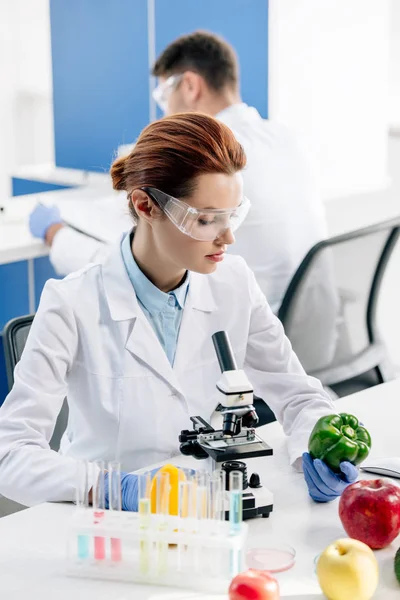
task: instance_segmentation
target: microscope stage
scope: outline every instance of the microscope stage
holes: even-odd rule
[[[199,442],[201,446],[213,460],[217,463],[234,460],[242,460],[250,458],[254,458],[264,456],[269,456],[273,454],[273,449],[263,440],[257,436],[252,440],[241,439],[236,437],[232,438],[226,437],[219,439],[213,439],[207,440],[205,435],[200,437]]]

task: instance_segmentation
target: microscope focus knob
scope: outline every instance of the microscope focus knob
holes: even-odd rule
[[[227,461],[221,464],[221,469],[225,471],[226,475],[226,490],[229,490],[229,478],[230,472],[235,471],[240,471],[243,476],[243,490],[248,489],[247,471],[247,467],[245,463],[241,461]]]
[[[208,454],[200,445],[197,441],[190,441],[184,442],[180,444],[180,451],[183,455],[188,456],[192,456],[197,459],[204,459],[208,458]]]
[[[250,478],[249,483],[249,487],[254,489],[259,488],[261,487],[261,483],[259,474],[257,473],[253,473]]]

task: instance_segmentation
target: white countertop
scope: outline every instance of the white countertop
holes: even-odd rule
[[[101,185],[109,181],[110,177],[109,172],[101,172],[85,171],[76,169],[57,167],[51,163],[45,163],[43,164],[22,166],[16,169],[11,173],[11,177],[38,181],[42,181],[60,185],[73,186]]]
[[[0,214],[0,264],[9,263],[48,255],[49,249],[42,241],[32,236],[29,230],[28,223],[29,215],[38,201],[49,205],[54,204],[59,207],[63,218],[76,226],[80,225],[97,237],[105,238],[111,241],[118,238],[120,234],[131,226],[131,219],[128,213],[128,206],[125,193],[113,192],[110,181],[101,185],[93,185],[86,187],[55,191],[8,198],[0,202],[0,206],[5,209]]]
[[[173,591],[162,588],[110,582],[68,578],[64,573],[65,542],[68,520],[75,508],[71,505],[44,504],[0,519],[0,590],[2,598],[17,600],[36,598],[43,600],[70,600],[75,597],[87,600],[139,600],[153,598],[166,599],[195,597],[181,592],[174,596]],[[324,600],[314,570],[314,559],[329,543],[345,535],[338,516],[338,500],[327,504],[317,504],[310,501],[302,474],[296,473],[288,464],[285,438],[279,425],[275,423],[263,428],[262,434],[274,450],[274,457],[250,460],[249,469],[260,473],[264,484],[274,493],[274,510],[269,519],[257,519],[250,522],[249,547],[265,544],[274,537],[295,547],[297,555],[296,564],[290,571],[277,575],[281,589],[281,597],[290,600]],[[400,456],[398,425],[400,413],[400,379],[336,401],[340,411],[354,412],[370,430],[373,441],[372,456]],[[400,585],[396,582],[393,570],[393,557],[400,543],[399,538],[387,548],[375,553],[380,567],[380,584],[374,600],[397,600],[400,596]],[[372,479],[372,475],[364,474],[363,478]]]

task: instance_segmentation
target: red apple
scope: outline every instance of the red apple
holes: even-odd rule
[[[229,588],[229,600],[279,600],[280,596],[278,583],[268,572],[251,569],[250,569],[236,576],[232,581]]]
[[[397,485],[381,479],[374,480],[362,480],[348,486],[341,496],[339,506],[339,515],[344,528],[348,536],[363,542],[373,549],[378,549],[386,547],[396,538],[400,531],[400,489]]]

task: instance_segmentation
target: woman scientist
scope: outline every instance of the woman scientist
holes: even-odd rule
[[[126,472],[165,460],[179,453],[178,438],[180,431],[190,426],[189,416],[199,415],[208,420],[219,402],[215,385],[220,373],[211,334],[224,329],[229,335],[238,365],[245,369],[256,394],[267,401],[287,435],[291,463],[301,460],[310,432],[318,418],[335,411],[320,383],[305,373],[244,260],[224,253],[234,241],[233,233],[247,215],[248,201],[243,197],[241,174],[246,161],[243,149],[227,126],[206,115],[186,113],[164,118],[145,127],[129,157],[118,159],[110,168],[114,189],[127,191],[129,207],[137,226],[127,233],[102,264],[92,264],[62,280],[47,281],[21,360],[15,370],[15,384],[0,411],[0,493],[27,506],[47,501],[72,501],[75,497],[77,459],[119,460]],[[347,482],[330,472],[324,464],[305,462],[305,475],[314,499],[328,499],[339,494]],[[69,405],[69,422],[58,454],[48,446],[65,396]],[[122,484],[123,504],[128,510],[136,507],[136,476],[124,474]]]

